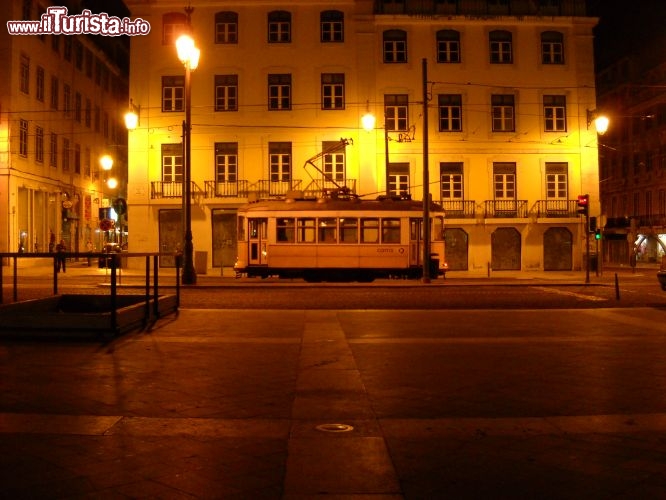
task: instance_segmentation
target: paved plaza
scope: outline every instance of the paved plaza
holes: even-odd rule
[[[97,341],[1,341],[0,498],[236,498],[299,499],[319,497],[335,499],[514,498],[662,498],[666,495],[666,311],[646,308],[572,311],[429,311],[426,321],[423,311],[214,310],[188,309],[159,321],[152,331],[131,333],[105,344]]]

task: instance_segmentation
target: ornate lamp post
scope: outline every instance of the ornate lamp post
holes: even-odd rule
[[[193,261],[193,240],[191,224],[191,147],[190,139],[191,135],[191,73],[198,65],[200,50],[195,47],[194,40],[188,35],[181,35],[176,42],[178,57],[185,67],[185,119],[183,123],[184,163],[184,186],[183,190],[185,227],[184,232],[184,246],[182,280],[183,284],[196,284],[197,279]]]

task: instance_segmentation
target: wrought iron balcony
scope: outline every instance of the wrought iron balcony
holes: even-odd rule
[[[475,218],[476,212],[476,202],[473,200],[442,200],[440,203],[444,210],[446,218]]]
[[[484,203],[484,214],[485,218],[526,218],[528,205],[526,200],[486,200]]]
[[[248,194],[248,180],[241,180],[226,182],[220,182],[211,180],[209,181],[204,181],[205,196],[207,199],[216,198],[234,198],[238,197],[243,198],[247,198]]]
[[[551,199],[547,200],[538,200],[533,206],[530,211],[530,214],[535,216],[538,218],[574,218],[578,216],[577,211],[577,200],[556,200]]]
[[[183,192],[183,182],[165,181],[151,181],[151,191],[150,195],[151,199],[165,199],[182,198]],[[194,198],[194,197],[202,194],[202,191],[193,180],[191,183],[191,197]]]
[[[306,187],[303,194],[307,197],[316,197],[314,198],[325,196],[327,193],[336,192],[342,188],[352,194],[356,194],[356,179],[346,179],[343,181],[332,181],[324,179],[313,179]]]
[[[280,181],[260,180],[257,183],[250,187],[250,191],[255,190],[260,198],[282,197],[287,194],[288,191],[301,190],[302,182],[301,180]]]

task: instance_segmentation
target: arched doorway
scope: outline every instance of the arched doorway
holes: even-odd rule
[[[551,227],[546,230],[543,237],[543,245],[544,271],[567,271],[573,269],[573,235],[566,227]]]
[[[492,270],[500,271],[501,270],[521,270],[521,235],[517,229],[510,227],[498,228],[491,234],[491,264]]]

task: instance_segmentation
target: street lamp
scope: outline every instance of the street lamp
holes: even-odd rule
[[[139,124],[140,118],[139,119],[140,111],[140,106],[135,105],[130,98],[129,110],[124,116],[125,125],[127,130],[135,130]]]
[[[198,65],[200,51],[195,46],[194,40],[188,35],[181,35],[176,41],[178,57],[185,67],[185,119],[183,123],[184,163],[184,182],[183,197],[185,225],[182,280],[183,284],[195,285],[197,280],[193,260],[193,241],[191,222],[191,145],[190,141],[191,135],[191,73]]]
[[[389,196],[389,184],[388,180],[389,164],[389,147],[388,145],[389,141],[388,130],[386,122],[386,115],[385,117],[384,127],[385,171],[386,195]],[[364,130],[369,131],[373,130],[375,128],[376,120],[375,116],[372,113],[368,112],[361,117],[361,122]]]
[[[593,123],[595,130],[599,135],[603,135],[608,130],[609,124],[609,118],[595,110],[587,110],[587,124],[588,130]]]

